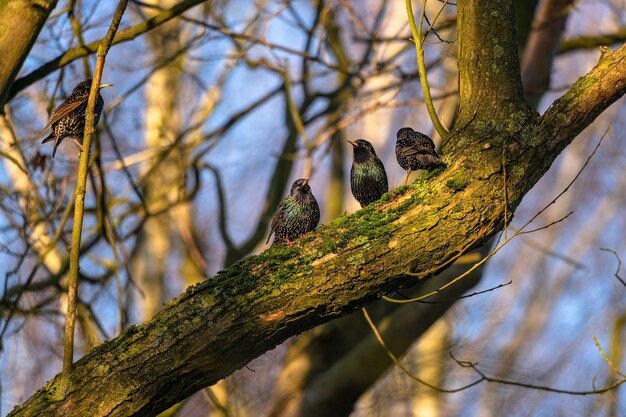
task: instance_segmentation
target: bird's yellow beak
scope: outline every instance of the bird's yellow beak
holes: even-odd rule
[[[353,141],[348,140],[347,142],[351,144],[353,146],[357,146],[357,143]]]
[[[101,89],[113,86],[113,84],[100,84],[99,87]]]
[[[307,185],[309,181],[309,179],[304,179],[303,185]]]

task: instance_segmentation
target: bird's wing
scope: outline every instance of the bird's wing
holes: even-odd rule
[[[407,156],[411,155],[420,154],[431,154],[436,155],[434,142],[428,137],[417,132],[415,132],[419,134],[412,135],[412,140],[410,146],[405,147],[400,151],[401,155]]]
[[[266,245],[268,243],[271,237],[275,232],[277,228],[282,221],[284,213],[284,205],[282,201],[277,208],[271,223],[270,230],[270,232],[266,241]]]
[[[62,104],[53,111],[51,115],[50,120],[46,126],[42,130],[39,135],[43,134],[51,125],[57,122],[74,110],[84,103],[86,101],[81,99],[76,101],[71,102]]]
[[[422,151],[414,146],[409,146],[411,147],[405,147],[403,148],[399,151],[399,155],[404,156],[411,156],[416,154],[423,153]]]

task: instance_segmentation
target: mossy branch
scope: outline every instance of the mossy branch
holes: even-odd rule
[[[99,91],[100,82],[106,57],[129,0],[120,0],[107,33],[98,48],[98,55],[86,111],[85,129],[80,156],[75,193],[74,216],[74,223],[72,233],[72,239],[69,254],[68,295],[64,343],[63,366],[63,372],[64,380],[68,378],[73,366],[73,354],[78,282],[79,260],[87,178],[92,137],[95,130],[94,126],[95,116],[95,106]]]

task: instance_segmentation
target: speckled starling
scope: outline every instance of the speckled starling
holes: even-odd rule
[[[427,136],[408,127],[403,127],[397,133],[397,140],[395,149],[397,160],[400,166],[407,171],[407,175],[405,179],[405,185],[407,182],[411,171],[419,169],[428,169],[445,164],[439,158],[435,150],[434,142]]]
[[[294,240],[305,233],[314,230],[320,219],[320,212],[318,204],[312,193],[307,179],[298,179],[292,185],[290,194],[282,199],[273,218],[271,225],[271,230],[266,243],[269,242],[270,237],[274,234],[274,239],[273,244],[286,242],[288,245],[292,245]]]
[[[52,133],[41,142],[44,143],[54,140],[54,146],[52,156],[54,158],[58,147],[64,138],[68,137],[72,140],[82,149],[81,143],[84,133],[86,109],[92,80],[88,79],[77,84],[70,95],[65,99],[63,103],[52,112],[50,120],[41,133],[51,127]],[[99,122],[104,103],[103,97],[99,93],[95,107],[95,113],[94,126]],[[111,84],[101,84],[100,89],[111,86]]]
[[[350,174],[351,189],[354,196],[362,208],[377,200],[388,191],[388,182],[387,177],[383,163],[377,156],[372,144],[366,140],[362,139],[354,141],[348,141],[353,147],[353,161]]]

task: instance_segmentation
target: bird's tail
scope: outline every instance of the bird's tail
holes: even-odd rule
[[[433,152],[433,154],[426,154],[420,155],[419,160],[420,165],[424,167],[431,167],[444,165],[444,162]]]
[[[56,138],[53,131],[50,135],[43,139],[42,144],[45,143],[49,142],[54,140],[55,141],[53,149],[52,158],[54,158],[58,147],[60,145],[61,141]]]
[[[434,156],[433,159],[433,164],[436,165],[445,165],[445,163],[438,157],[440,156]]]
[[[51,133],[50,135],[43,139],[42,144],[45,143],[49,142],[55,139],[54,133]]]

